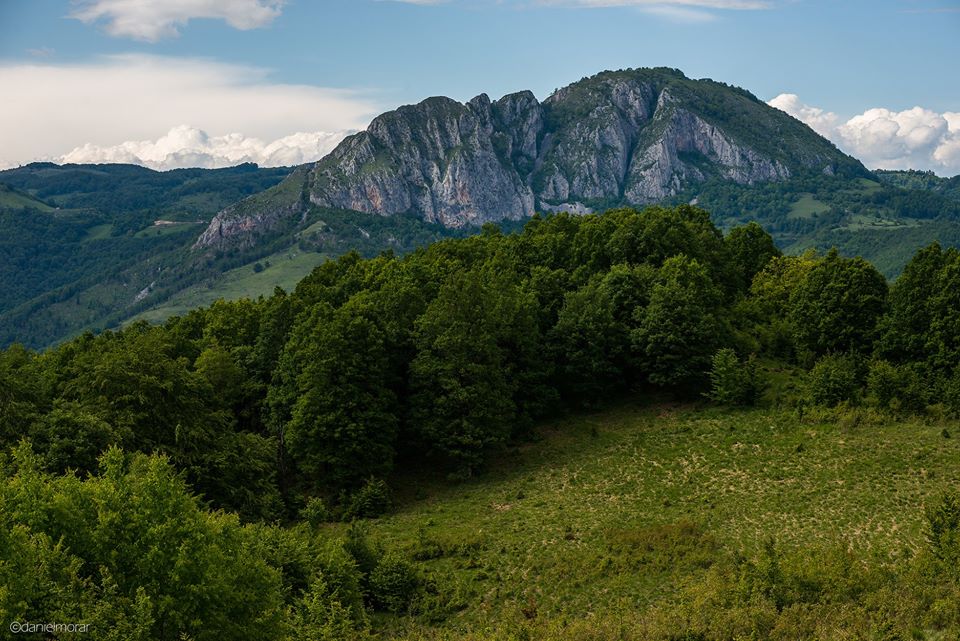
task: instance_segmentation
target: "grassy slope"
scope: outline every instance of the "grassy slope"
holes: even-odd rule
[[[394,546],[422,551],[425,540],[456,551],[424,563],[425,571],[447,589],[459,594],[466,607],[435,630],[422,620],[390,633],[403,638],[456,638],[465,630],[506,629],[523,621],[522,609],[535,602],[540,618],[572,620],[597,616],[600,623],[636,613],[703,573],[711,555],[711,540],[721,548],[754,552],[770,534],[787,547],[840,543],[858,554],[892,562],[922,544],[922,510],[926,501],[947,486],[960,484],[960,439],[943,437],[944,426],[915,421],[843,428],[775,411],[728,411],[663,405],[650,407],[624,405],[598,414],[558,421],[542,430],[543,440],[503,456],[484,477],[456,486],[406,478],[397,485],[414,488],[396,513],[372,523],[372,535]],[[675,544],[686,535],[691,549],[678,557]],[[684,521],[699,525],[701,534],[684,534]]]
[[[804,219],[813,218],[817,214],[825,212],[829,210],[829,206],[816,199],[812,194],[804,193],[797,202],[792,205],[787,219]]]
[[[45,212],[49,212],[54,210],[54,208],[45,203],[31,197],[25,194],[9,188],[5,185],[0,184],[0,209],[9,209],[16,210],[29,208]]]
[[[200,306],[207,306],[220,298],[234,300],[245,297],[256,298],[261,295],[269,296],[277,286],[291,292],[298,282],[326,259],[326,255],[291,248],[256,261],[265,266],[268,261],[271,265],[258,273],[253,270],[253,263],[229,270],[213,281],[192,286],[178,293],[164,302],[133,317],[129,321],[144,320],[154,323],[162,322],[174,315],[182,315]]]

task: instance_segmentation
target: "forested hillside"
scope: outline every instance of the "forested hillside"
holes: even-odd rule
[[[18,342],[35,348],[44,347],[87,330],[111,329],[144,312],[163,320],[173,314],[225,297],[269,295],[277,285],[290,289],[324,259],[354,249],[369,257],[389,248],[401,253],[443,237],[468,233],[472,230],[454,232],[402,216],[386,220],[378,216],[316,209],[300,225],[247,250],[208,252],[190,250],[205,225],[222,207],[277,183],[290,172],[288,168],[262,168],[249,164],[220,170],[190,169],[159,172],[132,165],[62,165],[38,163],[0,172],[0,181],[17,186],[0,188],[0,346]]]
[[[387,253],[366,260],[354,252],[318,267],[289,294],[212,304],[154,327],[141,322],[115,332],[89,333],[40,354],[13,346],[0,355],[0,435],[5,451],[0,507],[4,584],[0,607],[6,619],[109,621],[90,638],[360,638],[368,632],[399,634],[452,622],[443,634],[507,638],[621,638],[611,618],[578,637],[556,611],[537,622],[537,596],[517,606],[526,622],[509,629],[472,608],[485,601],[469,587],[437,581],[421,564],[433,560],[470,564],[488,544],[510,557],[507,534],[487,533],[477,549],[407,531],[381,546],[358,524],[347,531],[335,522],[371,519],[417,500],[421,477],[467,495],[503,465],[504,455],[533,448],[545,425],[626,399],[635,404],[712,402],[720,406],[764,406],[777,413],[755,431],[756,447],[784,448],[778,425],[814,420],[811,439],[825,422],[864,437],[874,424],[897,419],[936,424],[922,457],[946,456],[960,411],[960,252],[934,244],[918,252],[892,287],[870,262],[833,253],[783,256],[764,229],[752,223],[721,233],[705,210],[682,204],[674,208],[618,209],[601,214],[536,216],[515,234],[487,226],[480,235],[437,242],[401,257]],[[885,631],[886,637],[947,638],[960,630],[957,608],[960,501],[947,483],[940,498],[925,489],[934,469],[923,457],[905,511],[928,509],[923,537],[913,525],[899,542],[911,549],[905,556],[883,548],[873,557],[836,557],[810,565],[805,547],[782,558],[773,542],[758,552],[733,539],[720,544],[690,525],[608,540],[630,559],[646,548],[658,564],[691,563],[691,575],[710,582],[701,590],[687,590],[681,576],[657,574],[657,598],[631,614],[629,639],[731,639],[754,631],[758,638],[801,638],[830,615],[838,626]],[[525,578],[497,579],[497,567],[483,566],[494,605],[503,589],[516,604]],[[710,506],[689,504],[689,519],[707,518]],[[695,422],[662,435],[666,442],[700,426]],[[722,442],[706,435],[697,447],[718,448]],[[632,500],[611,486],[609,501]],[[576,541],[577,514],[572,513],[569,534]],[[917,628],[911,614],[931,612]],[[438,524],[426,516],[413,529]],[[700,561],[693,550],[714,549]],[[593,588],[578,586],[587,603]],[[503,505],[500,495],[480,499]],[[937,463],[941,475],[957,471]]]

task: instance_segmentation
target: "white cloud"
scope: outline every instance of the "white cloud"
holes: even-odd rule
[[[860,159],[870,168],[931,170],[944,175],[960,174],[960,113],[952,112],[939,113],[918,106],[907,110],[896,112],[883,108],[872,108],[843,122],[836,114],[804,104],[796,94],[781,94],[768,103],[800,120],[835,143],[838,147]]]
[[[280,14],[285,0],[75,0],[76,7],[70,16],[89,24],[103,24],[107,33],[114,36],[131,38],[151,42],[179,35],[179,29],[192,19],[202,18],[223,20],[236,29],[247,30],[265,26]]]
[[[0,167],[59,158],[71,150],[89,144],[91,149],[121,147],[127,141],[153,140],[186,122],[215,140],[237,131],[253,140],[278,141],[296,132],[340,132],[364,128],[371,118],[383,109],[356,92],[305,85],[272,83],[264,70],[202,60],[128,55],[104,58],[88,64],[64,65],[33,63],[0,64],[0,86],[30,88],[10,93],[0,103]],[[287,141],[284,145],[300,148],[310,143]]]
[[[836,114],[814,107],[803,104],[796,94],[781,94],[767,103],[781,110],[800,120],[825,137],[830,138],[838,120]]]
[[[101,146],[87,143],[55,159],[59,163],[133,163],[160,170],[188,167],[218,168],[232,166],[246,162],[254,162],[262,166],[291,166],[316,161],[331,151],[349,132],[328,132],[296,133],[268,143],[260,139],[237,133],[211,137],[203,130],[183,125],[173,128],[158,140],[128,141],[110,146]]]
[[[751,10],[766,9],[772,6],[768,0],[537,0],[538,4],[549,6],[561,6],[591,8],[622,7],[649,7],[653,8],[676,7],[684,7],[694,9],[712,9]]]

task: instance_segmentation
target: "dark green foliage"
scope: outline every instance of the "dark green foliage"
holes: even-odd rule
[[[651,291],[649,304],[645,310],[638,310],[639,325],[631,334],[632,344],[641,357],[649,381],[655,385],[689,389],[704,381],[709,370],[711,357],[723,339],[724,328],[719,319],[721,296],[720,292],[710,279],[708,271],[697,261],[681,255],[666,260]]]
[[[886,361],[879,360],[871,363],[867,379],[867,392],[873,396],[880,407],[896,411],[903,410],[914,412],[923,411],[933,396],[932,392],[935,387],[931,380],[931,372],[919,364],[894,365]]]
[[[396,552],[392,552],[384,555],[369,576],[370,596],[372,603],[375,608],[398,614],[406,611],[412,601],[416,596],[419,590],[421,582],[412,564]]]
[[[869,352],[876,334],[877,325],[885,309],[887,285],[883,277],[872,265],[859,258],[849,259],[841,257],[836,251],[831,251],[811,269],[790,297],[791,318],[799,347],[819,356],[831,352]]]
[[[781,252],[776,246],[772,237],[756,222],[751,221],[747,225],[736,227],[729,232],[725,239],[725,244],[733,264],[741,290],[748,289],[755,276],[762,271],[773,258],[781,256]]]
[[[933,555],[949,571],[960,579],[960,494],[954,492],[944,494],[938,502],[928,507],[926,511],[927,527],[927,538]]]
[[[119,437],[109,423],[86,410],[76,402],[57,400],[50,411],[39,418],[30,428],[29,436],[36,448],[43,453],[43,465],[46,470],[56,473],[63,473],[69,469],[81,473],[96,471],[99,455],[111,445],[120,441]]]
[[[481,462],[484,450],[504,444],[511,434],[517,414],[515,398],[519,391],[519,381],[511,373],[514,358],[521,355],[511,348],[518,347],[526,351],[529,339],[536,340],[536,320],[530,300],[507,281],[491,282],[491,274],[472,271],[455,276],[442,287],[436,298],[418,321],[416,343],[418,354],[411,364],[411,426],[418,438],[436,454],[450,461],[458,473],[468,475]]]
[[[392,464],[397,426],[397,400],[390,387],[389,357],[383,333],[359,299],[335,311],[324,305],[317,307],[292,331],[290,349],[286,355],[300,371],[291,383],[295,399],[285,431],[286,451],[309,483],[324,483],[330,488],[355,486],[367,475],[387,472]]]
[[[330,512],[326,504],[322,498],[314,496],[307,499],[305,506],[300,511],[300,518],[313,526],[317,526],[330,520]]]
[[[717,351],[712,360],[712,366],[710,372],[710,390],[707,396],[712,400],[721,404],[739,406],[752,406],[758,402],[764,390],[764,385],[756,361],[752,356],[745,361],[740,360],[733,349],[724,348]]]
[[[359,518],[376,518],[386,513],[391,508],[392,502],[389,487],[382,479],[371,478],[358,489],[351,494],[345,504],[343,519],[348,521]]]
[[[628,315],[629,324],[617,319],[609,290],[596,278],[581,288],[566,295],[556,323],[550,332],[550,341],[555,353],[557,386],[566,398],[584,403],[594,403],[608,391],[623,388],[626,383],[625,369],[630,361],[629,337],[632,321]]]
[[[932,314],[931,301],[937,293],[937,278],[949,256],[935,243],[916,253],[889,291],[890,309],[881,324],[881,336],[877,346],[878,352],[897,361],[924,360],[926,355],[928,335]]]
[[[828,354],[817,361],[807,377],[807,392],[810,399],[813,403],[832,407],[844,401],[857,401],[861,386],[860,362],[856,356],[849,354]]]
[[[45,392],[45,384],[34,356],[21,347],[16,345],[0,353],[0,438],[4,444],[11,444],[26,434],[26,426],[39,415],[48,405]]]

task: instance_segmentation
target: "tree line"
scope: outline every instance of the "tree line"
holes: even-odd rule
[[[39,354],[14,346],[0,355],[3,395],[0,435],[6,448],[27,437],[50,472],[93,472],[100,453],[110,447],[166,454],[207,501],[252,520],[290,517],[312,496],[340,508],[371,478],[385,479],[397,465],[424,465],[459,478],[476,473],[492,451],[525,437],[533,422],[551,414],[591,406],[632,391],[700,398],[709,388],[717,350],[798,364],[824,389],[786,400],[795,403],[871,402],[918,411],[938,402],[948,412],[958,411],[960,254],[933,245],[917,253],[893,288],[866,260],[836,254],[782,256],[769,235],[753,223],[722,234],[702,209],[683,205],[674,208],[618,209],[600,215],[535,217],[519,233],[505,234],[491,225],[474,237],[441,241],[400,258],[388,253],[366,260],[353,252],[319,267],[292,291],[257,300],[221,301],[154,327],[141,323],[95,335],[89,333]]]

